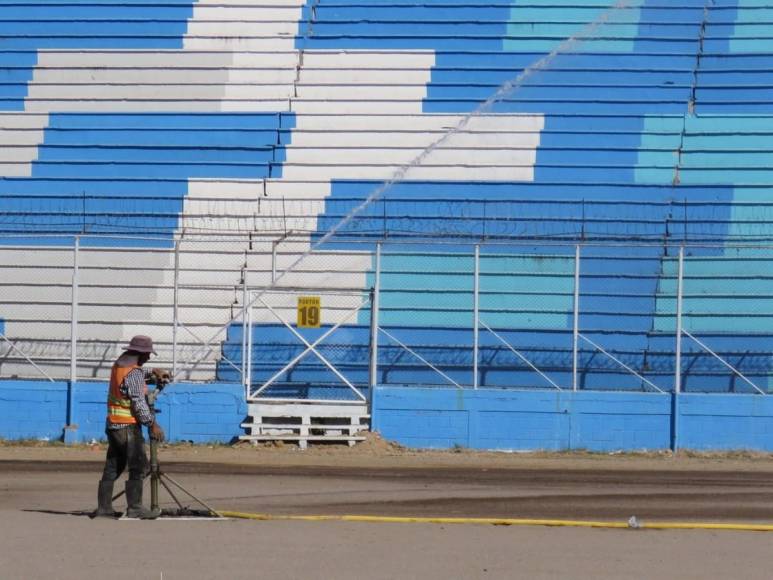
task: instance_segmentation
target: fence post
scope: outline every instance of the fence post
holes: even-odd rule
[[[480,288],[479,284],[480,280],[480,244],[476,244],[474,250],[474,294],[473,317],[473,389],[477,389],[479,385],[478,366],[479,340],[479,292]]]
[[[70,352],[70,375],[67,394],[66,425],[64,431],[64,443],[68,444],[76,442],[76,436],[77,426],[75,422],[74,395],[75,384],[77,380],[77,345],[78,323],[78,310],[79,268],[80,236],[76,235],[73,241],[73,261],[71,291],[71,329]]]
[[[271,283],[272,285],[276,282],[277,262],[277,256],[279,240],[272,240],[271,271]]]
[[[573,336],[572,359],[572,390],[577,391],[578,350],[579,330],[579,301],[580,279],[580,259],[581,255],[579,243],[575,247],[575,262],[574,285],[573,320]]]
[[[684,246],[680,246],[679,250],[678,259],[677,299],[676,308],[676,343],[675,366],[674,393],[678,395],[681,391],[681,361],[682,339],[682,318],[683,296],[684,255]]]
[[[682,244],[679,249],[678,259],[677,286],[676,317],[676,340],[674,390],[673,394],[672,415],[672,449],[675,454],[679,448],[679,417],[680,411],[679,400],[682,389],[681,378],[681,362],[682,340],[683,283],[684,275],[684,247]]]
[[[246,267],[243,272],[242,312],[242,343],[241,347],[242,355],[241,361],[242,371],[242,381],[245,393],[245,401],[249,396],[249,386],[247,374],[247,334],[251,329],[248,328],[248,322],[247,318],[248,304],[247,275]]]
[[[247,392],[249,397],[252,381],[252,352],[253,342],[252,335],[253,319],[252,315],[253,311],[252,304],[247,307],[247,341],[246,345],[247,349],[247,355],[246,359],[247,363],[246,373],[247,387]]]
[[[73,253],[73,265],[71,291],[71,330],[70,353],[70,382],[73,383],[77,380],[77,343],[78,321],[78,297],[79,275],[79,236],[74,236]]]
[[[379,319],[380,286],[381,266],[381,242],[376,244],[375,267],[375,275],[371,303],[370,347],[370,369],[368,400],[368,406],[371,407],[374,389],[378,381],[378,341]]]
[[[175,241],[174,254],[173,309],[172,349],[172,376],[176,378],[177,372],[178,331],[179,321],[179,268],[180,240]]]

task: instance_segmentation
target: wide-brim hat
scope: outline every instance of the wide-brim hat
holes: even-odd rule
[[[142,335],[137,335],[132,338],[125,350],[143,353],[151,353],[155,355],[157,354],[153,347],[152,339],[148,336]]]

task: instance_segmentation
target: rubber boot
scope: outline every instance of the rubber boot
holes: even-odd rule
[[[125,486],[127,502],[127,508],[126,517],[140,519],[157,519],[161,513],[152,511],[143,507],[142,503],[143,489],[143,480],[127,480]]]
[[[96,511],[92,514],[91,518],[108,518],[115,519],[121,515],[113,509],[112,500],[114,485],[114,481],[103,480],[99,482],[98,493],[98,506]]]

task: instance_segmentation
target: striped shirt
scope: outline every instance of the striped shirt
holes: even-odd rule
[[[152,375],[152,371],[145,370],[140,367],[129,372],[120,387],[121,393],[131,399],[131,404],[132,414],[140,424],[150,426],[154,421],[154,416],[149,407],[146,400],[145,395],[146,380]],[[108,421],[107,425],[108,429],[119,429],[131,426],[130,424],[113,424]]]

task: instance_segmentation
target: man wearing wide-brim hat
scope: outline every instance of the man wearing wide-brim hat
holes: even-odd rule
[[[108,447],[105,465],[98,492],[98,507],[93,516],[113,518],[117,516],[112,505],[114,483],[128,465],[129,474],[125,487],[127,502],[126,518],[152,519],[160,515],[147,509],[142,506],[143,481],[150,466],[145,450],[142,426],[147,426],[152,438],[159,441],[164,440],[164,434],[146,400],[148,379],[160,377],[168,380],[168,372],[161,369],[146,370],[142,368],[155,352],[151,337],[138,335],[132,338],[129,344],[115,362],[112,368],[108,393],[106,430],[108,441]]]

